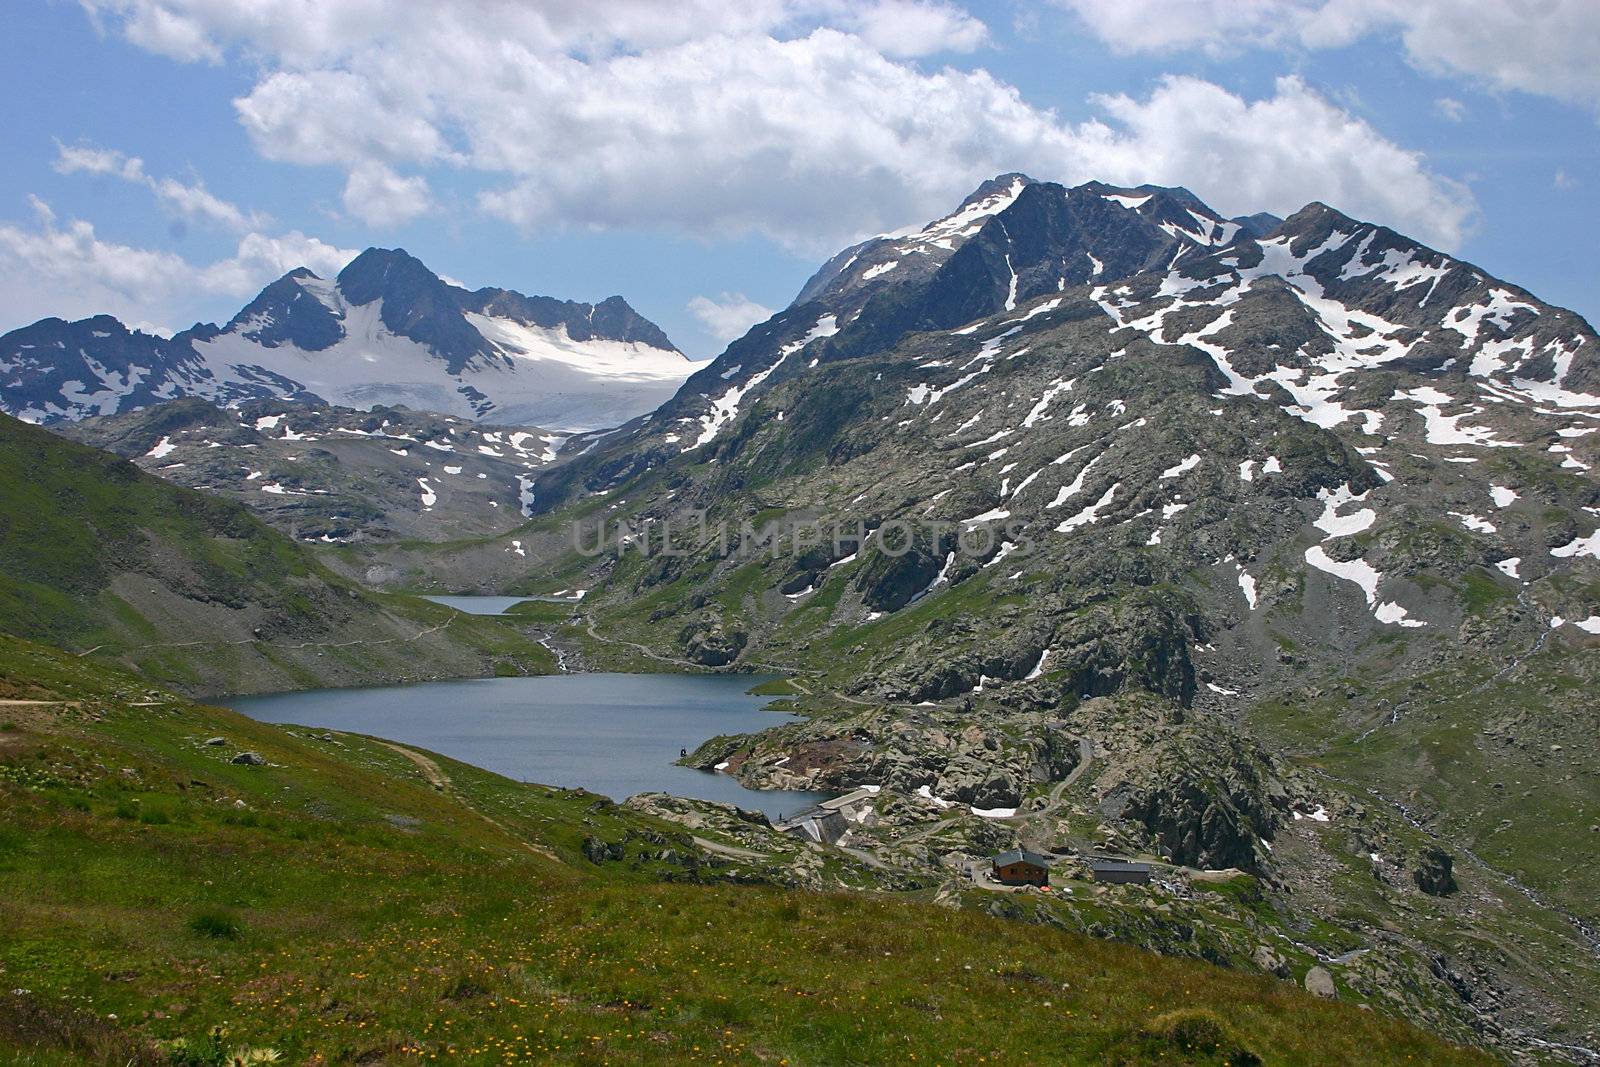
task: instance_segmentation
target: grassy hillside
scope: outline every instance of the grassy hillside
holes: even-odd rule
[[[241,506],[144,475],[133,463],[62,439],[26,423],[0,415],[0,419],[0,631],[122,661],[161,682],[192,692],[236,691],[486,672],[502,661],[507,669],[548,670],[548,654],[519,632],[492,621],[470,619],[407,597],[374,597],[322,568],[304,548],[268,527]]]
[[[630,1062],[911,1063],[919,1062],[1472,1063],[1483,1059],[1371,1012],[1317,1000],[1287,985],[1065,933],[868,894],[800,894],[767,885],[737,862],[714,859],[678,829],[583,793],[516,784],[458,764],[359,737],[268,726],[148,690],[144,681],[36,646],[0,637],[0,986],[0,1059],[29,1066],[87,1062],[217,1063],[239,1047],[278,1050],[287,1062]],[[583,857],[586,839],[622,846],[623,860],[598,865]],[[265,767],[230,763],[241,749],[261,754]]]

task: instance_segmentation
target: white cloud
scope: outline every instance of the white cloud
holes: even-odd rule
[[[1056,0],[1057,4],[1076,13],[1101,40],[1119,54],[1197,49],[1212,55],[1227,55],[1248,44],[1276,43],[1287,30],[1292,15],[1308,5],[1298,0],[1109,0]]]
[[[410,221],[432,209],[428,182],[422,176],[402,177],[382,163],[361,163],[351,171],[343,193],[343,203],[346,210],[370,225],[378,227],[394,227]]]
[[[107,312],[131,323],[158,323],[164,329],[194,321],[209,300],[219,297],[246,299],[275,278],[303,264],[328,277],[356,255],[295,231],[275,238],[253,233],[243,236],[232,256],[207,264],[194,264],[171,252],[138,247],[103,239],[90,222],[72,218],[61,225],[47,204],[35,197],[29,199],[38,220],[34,227],[0,222],[0,329],[8,329],[51,315],[71,319]]]
[[[859,32],[892,55],[919,55],[942,51],[969,51],[987,42],[984,24],[947,0],[743,0],[733,5],[724,0],[607,0],[602,5],[578,0],[431,0],[426,6],[411,0],[79,0],[98,25],[116,28],[138,46],[179,60],[217,62],[235,45],[276,56],[291,68],[310,68],[341,60],[363,47],[391,48],[411,38],[454,36],[467,31],[544,52],[564,52],[593,57],[666,47],[706,37],[808,32],[819,25],[833,25]]]
[[[325,279],[333,277],[358,254],[358,250],[342,249],[296,230],[276,236],[252,233],[241,239],[233,256],[199,267],[192,268],[203,291],[219,295],[242,297],[254,296],[264,285],[299,267],[307,267]]]
[[[1119,95],[1096,98],[1123,129],[1087,124],[1077,130],[1083,153],[1110,181],[1128,184],[1141,180],[1185,185],[1228,215],[1261,209],[1284,215],[1316,198],[1348,213],[1389,225],[1446,249],[1458,245],[1477,214],[1474,199],[1466,186],[1430,172],[1421,156],[1386,140],[1366,122],[1341,110],[1294,77],[1279,78],[1272,97],[1249,102],[1201,79],[1168,76],[1146,102]]]
[[[266,77],[245,96],[233,101],[241,122],[258,149],[269,159],[300,164],[337,164],[352,168],[372,160],[446,161],[453,155],[439,127],[438,109],[428,95],[430,85],[445,90],[452,81],[461,84],[471,81],[444,70],[406,72],[404,62],[363,73],[340,70],[277,72]],[[489,61],[489,55],[470,57],[479,62]]]
[[[985,177],[1016,169],[1050,180],[1183,183],[1227,213],[1293,210],[1315,198],[1448,246],[1458,241],[1475,208],[1467,190],[1295,79],[1281,80],[1271,97],[1251,101],[1197,78],[1167,78],[1146,97],[1096,97],[1100,119],[1074,124],[1023,100],[1018,90],[982,70],[928,69],[893,57],[979,47],[986,37],[982,23],[950,4],[901,0],[762,0],[731,6],[708,0],[671,5],[639,0],[593,5],[571,0],[454,0],[418,5],[393,0],[85,0],[110,25],[150,48],[203,60],[238,49],[263,65],[260,79],[235,105],[258,150],[271,159],[345,169],[349,210],[363,187],[390,188],[376,216],[399,219],[427,204],[421,171],[438,166],[467,169],[484,180],[479,210],[526,228],[573,227],[673,229],[706,238],[760,232],[810,254],[830,252],[849,240],[942,214]],[[1204,29],[1204,19],[1178,13],[1178,38]],[[1279,10],[1290,0],[1255,0],[1243,9]]]
[[[1345,46],[1367,37],[1398,34],[1409,61],[1428,73],[1463,77],[1492,89],[1520,91],[1554,98],[1600,110],[1600,66],[1593,61],[1600,48],[1600,23],[1593,0],[1474,0],[1469,6],[1458,0],[1054,0],[1074,13],[1112,49],[1123,54],[1194,49],[1216,55],[1233,53],[1247,47],[1320,49]]]
[[[1435,100],[1435,110],[1444,118],[1449,121],[1458,123],[1464,121],[1468,110],[1465,104],[1459,100],[1449,97],[1441,97]]]
[[[716,300],[705,296],[695,296],[686,307],[704,327],[707,333],[721,346],[745,334],[750,327],[771,317],[775,310],[748,299],[743,293],[722,292]]]
[[[85,173],[115,177],[148,188],[167,209],[185,218],[211,222],[239,232],[265,227],[270,221],[268,217],[257,212],[242,210],[237,206],[212,194],[201,181],[186,183],[170,178],[156,179],[148,174],[143,160],[115,150],[86,145],[70,146],[57,142],[58,155],[53,167],[60,174]]]
[[[71,146],[57,142],[58,156],[52,167],[60,174],[84,173],[113,176],[132,182],[143,182],[147,180],[142,160],[136,157],[129,157],[118,151],[86,145]]]
[[[267,216],[253,211],[247,212],[209,192],[202,182],[185,183],[169,178],[153,181],[151,187],[163,205],[186,217],[211,221],[235,231],[243,231],[264,226],[270,221]]]
[[[1563,190],[1570,190],[1575,188],[1579,185],[1579,181],[1570,175],[1563,169],[1557,169],[1554,176],[1553,185],[1556,189]]]
[[[924,56],[946,51],[970,53],[988,42],[988,30],[984,24],[958,8],[943,4],[918,3],[911,0],[880,0],[879,3],[848,7],[840,25],[861,37],[866,43],[886,55],[898,57]]]

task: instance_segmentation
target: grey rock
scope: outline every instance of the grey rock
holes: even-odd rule
[[[624,847],[621,843],[604,841],[591,835],[586,836],[581,846],[582,853],[590,862],[597,865],[609,862],[621,861],[624,857],[625,852]]]
[[[1439,849],[1433,848],[1424,853],[1421,863],[1413,872],[1413,878],[1418,887],[1425,893],[1435,896],[1448,896],[1458,891],[1459,887],[1453,875],[1453,856]]]
[[[706,620],[686,627],[679,633],[679,640],[688,659],[697,664],[714,667],[726,666],[735,660],[748,642],[748,635],[739,630],[725,630],[718,620]]]
[[[1289,978],[1292,973],[1290,968],[1283,956],[1274,949],[1265,945],[1260,945],[1253,951],[1252,960],[1255,965],[1265,972],[1280,978]]]
[[[1319,966],[1313,966],[1307,973],[1304,980],[1305,989],[1314,995],[1324,999],[1337,999],[1337,991],[1333,977],[1326,968]]]
[[[238,754],[230,760],[231,764],[250,766],[264,766],[267,762],[265,758],[258,753],[251,751],[246,751]]]

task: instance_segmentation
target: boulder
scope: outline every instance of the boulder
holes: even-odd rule
[[[223,746],[228,743],[224,737],[217,736],[206,739],[202,744],[206,746]]]
[[[586,836],[581,846],[581,850],[584,856],[591,862],[598,865],[609,861],[613,862],[622,860],[624,856],[624,846],[620,843],[609,843],[591,835]]]
[[[246,751],[238,754],[232,758],[230,762],[235,765],[256,766],[264,766],[267,762],[265,758],[258,753],[251,751]]]
[[[1291,976],[1291,969],[1283,956],[1274,949],[1265,945],[1260,945],[1253,951],[1252,960],[1255,965],[1265,972],[1280,978],[1287,978]]]
[[[1313,966],[1307,973],[1304,980],[1305,989],[1314,995],[1324,999],[1336,999],[1337,991],[1332,975],[1327,969],[1320,966]]]
[[[1435,896],[1447,896],[1458,891],[1459,887],[1453,876],[1453,857],[1442,850],[1430,847],[1424,854],[1421,862],[1413,873],[1413,877],[1418,887],[1425,893]]]

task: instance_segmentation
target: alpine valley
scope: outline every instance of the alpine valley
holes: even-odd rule
[[[250,1034],[306,1054],[339,1019],[347,1059],[369,1062],[441,1049],[423,994],[483,1041],[496,1005],[532,1001],[593,1060],[683,1062],[712,1047],[727,1058],[829,1063],[996,1057],[1091,1062],[1600,1062],[1600,339],[1585,320],[1460,260],[1316,202],[1289,216],[1223,217],[1183,188],[1061,185],[1008,173],[985,183],[946,217],[841,250],[785,308],[698,366],[617,296],[593,306],[449,285],[404,253],[368,250],[331,282],[294,271],[228,322],[156,339],[107,318],[44,321],[0,338],[0,390],[4,419],[0,473],[30,504],[0,525],[0,694],[37,701],[0,740],[0,787],[44,845],[0,833],[0,872],[25,872],[41,903],[0,905],[29,948],[1,956],[7,986],[45,987],[66,965],[43,949],[46,910],[68,915],[104,977],[73,991],[164,1037],[163,1020],[245,1022]],[[449,674],[552,672],[559,669],[750,672],[797,717],[758,734],[709,739],[683,762],[755,787],[829,791],[849,799],[800,827],[713,803],[647,793],[620,803],[517,783],[365,738],[263,726],[174,696]],[[117,968],[95,942],[99,900],[53,880],[43,858],[92,849],[201,849],[217,813],[239,869],[290,868],[297,889],[230,889],[261,930],[219,940],[184,973],[151,956]],[[392,901],[338,906],[331,922],[365,957],[314,947],[309,897],[415,866],[431,873]],[[1012,847],[1058,863],[1054,892],[996,892],[971,872]],[[585,593],[500,619],[470,619],[416,598],[419,592],[544,596]],[[0,1044],[65,1015],[21,993],[0,1015]],[[1113,886],[1073,875],[1107,854],[1149,862],[1151,883]],[[247,737],[268,767],[217,766],[198,737]],[[61,1048],[140,1048],[75,1015]],[[65,546],[114,534],[92,575]],[[471,940],[472,967],[441,961],[439,944]],[[973,966],[934,993],[911,978]],[[527,952],[472,938],[502,926]],[[410,940],[369,936],[401,913]],[[274,979],[266,960],[294,958],[296,981]],[[305,842],[338,843],[337,866]]]

